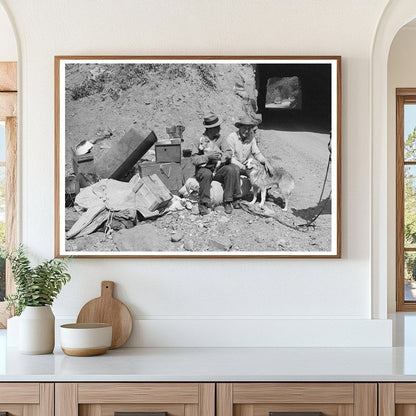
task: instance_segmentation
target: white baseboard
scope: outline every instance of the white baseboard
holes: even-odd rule
[[[153,319],[149,317],[144,318],[140,317],[134,320],[132,336],[124,346],[129,347],[392,347],[392,320],[348,319],[261,319],[256,318],[236,319],[212,318],[207,319],[179,318]],[[57,317],[57,328],[62,323],[74,322],[75,318],[67,317]]]

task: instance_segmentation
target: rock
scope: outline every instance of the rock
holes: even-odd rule
[[[191,209],[191,213],[195,215],[198,215],[199,213],[199,209],[197,205],[193,205]]]
[[[209,247],[211,251],[227,251],[231,248],[232,244],[229,239],[225,238],[217,237],[217,238],[209,240]]]
[[[183,237],[183,233],[179,232],[174,232],[176,233],[171,236],[171,241],[173,242],[177,242],[181,241]]]
[[[152,224],[140,224],[130,229],[121,230],[113,234],[113,239],[116,246],[119,251],[161,251],[166,249],[166,244],[163,238],[158,235],[156,226]]]
[[[263,241],[263,239],[259,237],[256,237],[255,240],[257,243],[262,243]]]
[[[219,205],[215,207],[215,212],[222,213],[224,212],[224,207],[223,205]]]
[[[104,129],[99,128],[96,133],[97,138],[96,141],[110,138],[113,134],[112,130],[110,128]]]
[[[269,217],[265,219],[266,224],[269,224],[273,222],[273,219]]]
[[[184,249],[187,251],[193,251],[194,249],[194,241],[189,239],[187,240],[185,240],[184,245]]]

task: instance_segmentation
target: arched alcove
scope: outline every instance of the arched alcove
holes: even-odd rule
[[[396,161],[399,155],[396,155],[396,144],[394,139],[397,134],[396,120],[397,118],[396,112],[397,104],[396,89],[416,88],[416,55],[414,52],[414,45],[416,41],[416,21],[414,20],[404,26],[398,31],[391,44],[388,60],[388,79],[387,102],[388,107],[387,134],[388,140],[387,144],[388,150],[387,170],[388,174],[388,251],[389,255],[388,270],[388,312],[396,311],[396,298],[401,299],[398,303],[403,302],[403,295],[408,301],[413,295],[409,285],[407,290],[400,288],[396,289],[396,271],[400,263],[396,264],[394,252],[398,251],[396,245],[395,211],[393,203],[397,192],[396,186],[396,182],[390,179],[395,176]],[[397,305],[397,309],[400,310],[406,305],[401,306]],[[407,111],[411,111],[409,105],[406,105]],[[411,257],[414,255],[407,253]],[[401,293],[396,293],[398,289]],[[402,271],[397,274],[401,275]]]
[[[0,47],[0,61],[18,61],[18,51],[17,42],[13,26],[4,4],[3,1],[0,0],[0,40],[1,38]]]
[[[392,287],[391,282],[395,277],[394,267],[395,263],[395,229],[394,225],[395,217],[395,173],[392,161],[391,143],[395,138],[390,136],[388,127],[391,110],[389,106],[388,73],[388,61],[389,53],[393,40],[400,29],[416,17],[416,3],[412,0],[397,0],[388,4],[380,20],[373,42],[371,69],[371,134],[372,156],[371,161],[372,183],[372,225],[371,248],[372,260],[371,264],[372,272],[372,317],[378,319],[386,319],[388,310],[387,299]]]

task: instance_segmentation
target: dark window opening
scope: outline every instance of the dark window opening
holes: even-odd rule
[[[300,81],[297,76],[291,76],[289,77],[275,77],[267,79],[266,101],[265,106],[267,109],[286,110],[302,110],[302,91]]]

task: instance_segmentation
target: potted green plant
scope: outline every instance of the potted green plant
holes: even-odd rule
[[[19,316],[19,351],[27,354],[44,354],[51,353],[54,348],[55,319],[51,307],[53,302],[63,287],[70,279],[68,269],[67,258],[46,260],[36,266],[32,266],[23,246],[19,246],[15,251],[2,253],[10,262],[11,268],[16,286],[16,292],[5,297],[9,310],[14,310],[14,314]]]

